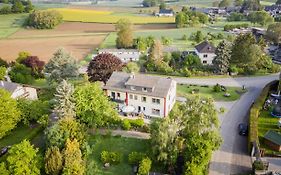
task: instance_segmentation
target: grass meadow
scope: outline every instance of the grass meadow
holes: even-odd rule
[[[90,159],[92,159],[96,162],[98,166],[98,170],[97,174],[102,175],[130,175],[132,172],[132,166],[129,165],[128,160],[128,156],[132,151],[146,153],[149,149],[149,140],[143,140],[131,138],[116,137],[95,135],[96,136],[91,136],[89,140],[89,145],[92,145],[93,149],[92,155],[90,155]],[[109,151],[118,152],[122,154],[120,164],[116,165],[111,165],[108,169],[104,169],[102,163],[100,159],[100,155],[102,151]]]
[[[16,32],[21,28],[24,23],[27,16],[27,14],[10,14],[8,15],[0,15],[0,39],[3,38],[5,38],[11,35]]]
[[[112,11],[105,11],[89,10],[81,9],[61,8],[55,8],[49,10],[55,10],[59,12],[63,15],[63,20],[66,21],[88,22],[101,23],[115,23],[119,20],[123,18],[126,18],[136,24],[140,24],[159,23],[174,23],[176,18],[172,17],[163,17],[147,16],[143,16],[129,15],[126,13],[122,14],[122,13],[117,14]]]

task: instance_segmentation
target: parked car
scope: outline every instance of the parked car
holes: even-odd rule
[[[243,123],[240,123],[238,126],[239,135],[246,136],[248,135],[248,125]]]
[[[11,146],[5,146],[7,147],[3,147],[0,152],[0,157],[6,154]]]

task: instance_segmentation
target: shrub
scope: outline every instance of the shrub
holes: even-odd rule
[[[125,130],[130,130],[131,129],[131,125],[129,120],[128,119],[124,119],[122,123],[122,128]]]
[[[225,109],[226,110],[224,107],[220,107],[219,112],[221,113],[225,113]]]
[[[101,154],[101,159],[102,163],[118,164],[120,163],[121,159],[121,154],[116,152],[114,152],[102,151]]]
[[[18,83],[27,84],[31,84],[34,80],[34,79],[31,74],[32,74],[32,73],[31,69],[25,66],[26,65],[19,64],[17,64],[13,67],[12,68],[10,72],[9,70],[9,75],[12,81]]]
[[[11,12],[11,7],[9,5],[6,5],[2,6],[0,10],[0,14],[10,14]]]
[[[144,158],[140,163],[137,175],[147,175],[149,172],[150,171],[152,162],[151,161],[149,158]]]
[[[54,28],[61,23],[63,18],[61,14],[56,11],[52,11],[43,10],[39,11],[35,11],[29,15],[29,17],[27,21],[27,25],[38,29],[52,29]]]
[[[216,92],[220,92],[221,90],[221,86],[218,84],[217,84],[213,87],[213,91]]]
[[[130,122],[131,126],[136,128],[140,128],[144,126],[144,120],[142,119],[137,119],[135,120],[130,120]]]
[[[139,152],[131,152],[128,156],[128,158],[129,164],[134,165],[138,165],[142,159],[143,159],[147,156],[143,153]]]
[[[266,167],[263,162],[259,160],[255,160],[253,164],[254,171],[255,170],[266,170]]]

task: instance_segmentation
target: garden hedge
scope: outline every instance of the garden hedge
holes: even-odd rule
[[[251,106],[250,111],[249,122],[249,126],[248,151],[251,152],[253,143],[256,142],[258,146],[259,145],[258,130],[258,119],[260,112],[267,97],[269,92],[278,82],[279,81],[273,81],[269,83],[263,88],[263,89],[260,95],[256,100],[254,104]]]

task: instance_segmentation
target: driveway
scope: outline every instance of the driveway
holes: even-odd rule
[[[200,79],[192,78],[174,78],[178,83],[185,84],[213,85],[218,83],[225,86],[233,86],[242,87],[244,84],[248,90],[248,92],[241,96],[241,98],[232,104],[229,104],[227,113],[220,116],[221,128],[221,134],[223,139],[223,143],[220,148],[220,149],[214,152],[210,163],[209,174],[212,175],[224,175],[246,173],[251,171],[250,155],[247,152],[247,138],[240,136],[237,132],[237,128],[238,124],[244,122],[248,122],[248,111],[252,103],[259,95],[262,89],[267,83],[272,81],[278,79],[279,75],[275,74],[274,75],[255,77],[228,78],[198,78]],[[223,106],[228,104],[217,104]]]

